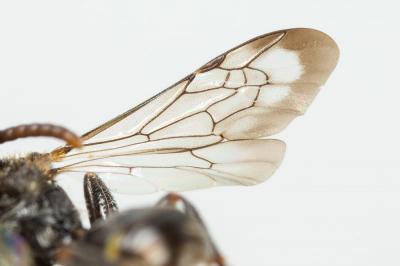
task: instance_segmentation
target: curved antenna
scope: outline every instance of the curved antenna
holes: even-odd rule
[[[20,125],[15,127],[11,127],[4,130],[0,130],[0,144],[10,141],[22,138],[31,137],[38,137],[40,136],[57,138],[66,141],[70,145],[74,147],[78,147],[82,146],[81,139],[75,134],[69,130],[63,127],[50,124],[43,124],[36,123],[32,124]]]

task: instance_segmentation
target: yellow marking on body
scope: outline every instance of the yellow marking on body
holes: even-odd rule
[[[119,258],[120,252],[120,248],[119,250],[120,245],[119,245],[123,237],[123,235],[119,233],[114,233],[107,239],[105,248],[104,253],[104,257],[105,257],[107,261],[114,262],[118,260]]]

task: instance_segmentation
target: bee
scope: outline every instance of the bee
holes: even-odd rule
[[[92,227],[88,230],[84,229],[81,225],[78,214],[65,192],[56,184],[47,182],[40,178],[29,179],[30,173],[25,172],[22,176],[15,175],[16,179],[23,178],[22,185],[26,185],[30,190],[23,190],[26,196],[13,194],[13,189],[21,186],[7,186],[1,203],[9,203],[2,205],[0,235],[0,265],[5,266],[61,265],[72,266],[94,265],[101,266],[121,266],[125,265],[144,266],[184,266],[205,264],[224,266],[224,261],[206,228],[196,209],[185,199],[175,194],[169,194],[158,202],[157,207],[130,210],[117,214],[118,207],[111,193],[99,177],[93,173],[86,174],[84,178],[84,195],[89,216]],[[28,165],[23,168],[14,167],[10,165],[10,169],[29,170]],[[13,161],[12,165],[25,162]],[[5,181],[2,185],[9,185]]]
[[[98,127],[79,137],[64,128],[48,125],[30,125],[11,128],[0,132],[0,142],[31,136],[51,136],[67,140],[66,145],[44,154],[30,154],[25,157],[2,160],[0,167],[0,185],[1,227],[5,225],[3,217],[11,217],[8,221],[19,221],[18,210],[50,210],[51,216],[63,215],[70,222],[55,229],[50,235],[56,234],[45,253],[35,253],[36,257],[51,254],[44,260],[53,261],[55,247],[69,238],[74,242],[74,234],[81,226],[74,207],[66,197],[58,202],[46,197],[37,186],[57,190],[58,196],[65,193],[56,183],[58,175],[70,172],[95,173],[111,192],[138,194],[151,193],[161,190],[175,192],[219,186],[234,185],[253,185],[261,183],[271,176],[281,163],[285,150],[285,143],[279,140],[268,138],[284,129],[296,117],[303,114],[336,66],[339,56],[338,46],[327,34],[312,29],[296,28],[277,31],[256,37],[220,55],[157,95]],[[124,223],[135,224],[134,213],[122,213],[104,220],[115,229],[123,228]],[[99,213],[108,218],[106,213],[97,208],[89,208],[89,213],[96,220]],[[99,235],[103,237],[101,241],[114,233],[99,225]],[[96,244],[88,240],[83,246],[87,249]],[[34,244],[25,236],[31,249],[35,250]],[[104,195],[101,202],[111,202]],[[41,200],[50,203],[40,205]],[[92,235],[89,230],[86,240]],[[145,219],[148,223],[153,219]],[[49,204],[57,202],[56,206]]]

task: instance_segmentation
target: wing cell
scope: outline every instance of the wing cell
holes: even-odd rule
[[[285,146],[282,141],[263,139],[283,130],[294,118],[304,113],[335,67],[339,56],[339,51],[335,42],[324,33],[311,29],[289,29],[275,32],[257,37],[217,57],[196,71],[164,91],[134,108],[84,135],[84,146],[80,149],[59,149],[53,152],[54,166],[59,172],[78,171],[97,171],[108,174],[111,186],[114,190],[135,193],[146,193],[158,190],[171,190],[176,191],[209,187],[221,185],[252,185],[262,182],[274,172],[279,165],[283,157]]]

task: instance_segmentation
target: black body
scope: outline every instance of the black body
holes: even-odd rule
[[[32,154],[23,158],[12,158],[0,160],[0,226],[2,230],[22,237],[28,245],[36,265],[46,266],[51,265],[55,262],[57,250],[60,246],[70,241],[71,236],[82,228],[79,215],[71,201],[63,189],[54,182],[48,180],[46,172],[46,165],[39,154]]]
[[[211,265],[224,265],[223,261],[198,213],[189,202],[177,195],[170,194],[161,200],[156,207],[130,210],[119,213],[117,205],[111,193],[103,182],[96,174],[86,173],[84,180],[85,198],[92,228],[88,230],[82,228],[79,215],[65,191],[54,182],[51,174],[49,161],[45,155],[32,154],[25,157],[0,160],[0,234],[0,254],[10,254],[5,266],[50,266],[55,264],[69,266],[194,266],[201,262]],[[22,255],[33,259],[20,260],[20,264],[10,263],[13,257],[22,258],[18,247],[9,243],[10,235],[12,240],[23,243],[27,250]],[[181,208],[177,208],[177,203],[181,203]]]
[[[120,266],[124,265],[141,266],[193,266],[207,258],[211,259],[213,254],[212,247],[204,233],[203,229],[199,224],[182,213],[175,210],[155,207],[146,209],[137,209],[126,211],[108,218],[104,221],[94,225],[81,240],[74,243],[69,251],[71,255],[69,259],[66,260],[65,265],[70,266],[83,266],[87,265],[110,266]]]

